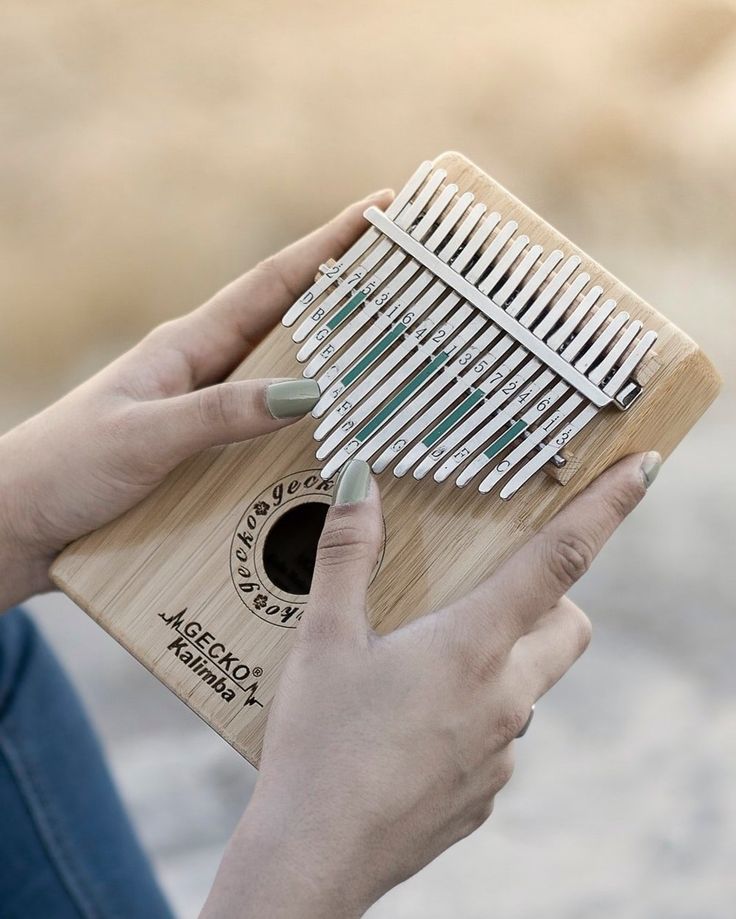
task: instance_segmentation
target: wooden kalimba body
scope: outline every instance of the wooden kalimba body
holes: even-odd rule
[[[718,393],[719,377],[693,341],[466,159],[450,152],[421,166],[385,212],[369,207],[367,232],[348,251],[316,269],[318,278],[232,378],[292,377],[301,372],[318,380],[322,395],[312,418],[251,442],[210,450],[181,465],[151,496],[118,520],[71,545],[54,564],[53,579],[75,601],[252,763],[258,763],[270,703],[307,599],[316,544],[329,503],[334,476],[349,457],[366,458],[379,477],[385,516],[385,546],[369,594],[371,622],[382,632],[452,599],[480,581],[599,473],[623,455],[648,449],[667,456]]]

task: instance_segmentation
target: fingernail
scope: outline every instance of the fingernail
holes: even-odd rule
[[[640,467],[645,486],[647,489],[652,485],[656,478],[660,469],[662,463],[662,459],[659,453],[651,451],[645,454]]]
[[[366,461],[356,459],[348,462],[342,469],[339,474],[334,487],[331,505],[346,505],[366,500],[370,489],[371,477],[370,467]]]
[[[282,419],[303,416],[313,409],[320,397],[319,386],[315,380],[303,378],[298,379],[278,381],[269,385],[266,389],[266,401],[268,409],[275,419]]]

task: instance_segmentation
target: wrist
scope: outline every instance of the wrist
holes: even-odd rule
[[[272,805],[253,799],[227,847],[214,886],[201,917],[207,919],[233,914],[235,908],[248,915],[268,915],[270,919],[359,919],[375,899],[365,895],[359,883],[360,871],[352,866],[354,859],[342,849],[338,855],[323,837],[307,839],[304,827],[278,804]]]
[[[8,455],[8,434],[0,439],[0,612],[34,595],[53,588],[48,573],[54,554],[39,547],[34,547],[30,538],[24,535],[25,530],[30,531],[31,508],[26,505],[23,487],[10,477],[14,466],[12,456]]]

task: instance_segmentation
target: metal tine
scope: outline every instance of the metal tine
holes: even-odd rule
[[[556,383],[546,397],[549,401],[541,408],[544,397],[537,402],[515,422],[519,427],[516,437],[527,429],[531,423],[538,422],[542,434],[538,437],[536,431],[530,432],[525,442],[519,445],[510,455],[515,462],[532,451],[547,434],[550,429],[549,419],[543,418],[542,412],[550,408],[560,399],[566,396],[571,391],[569,385],[561,381]],[[487,449],[466,467],[457,479],[457,484],[462,486],[469,481],[496,455],[497,451],[488,456]],[[571,341],[563,356],[575,356],[589,339],[588,328],[584,326]],[[493,423],[484,429],[480,437],[473,438],[474,448],[480,447],[499,427],[498,423]],[[535,382],[532,387],[535,392],[541,392],[542,387],[554,381],[554,376],[546,370]],[[443,468],[443,477],[447,477],[454,467],[450,461]],[[484,490],[490,488],[489,482],[493,476],[494,472],[483,480]],[[574,397],[578,399],[578,403],[571,403],[571,410],[583,401],[583,397],[574,392]],[[598,351],[598,346],[594,342],[588,350]],[[565,419],[563,414],[559,421]],[[557,449],[551,455],[557,454]]]
[[[413,302],[426,285],[426,279],[431,280],[434,276],[429,272],[423,272],[419,279],[412,284],[388,309],[385,313],[380,313],[376,307],[376,322],[370,325],[367,331],[348,348],[318,380],[321,390],[342,373],[350,370],[354,361],[381,332],[385,328],[391,329],[384,336],[398,334],[393,331],[399,322],[407,328],[418,321],[437,298],[447,291],[442,282],[435,282],[428,295],[423,298],[415,308]],[[465,223],[453,236],[443,249],[441,255],[446,261],[461,243],[455,240],[463,238]],[[388,321],[403,309],[408,310],[392,323]],[[323,413],[325,406],[318,406],[312,411],[316,416],[320,408]],[[304,375],[311,375],[309,366]],[[351,333],[345,336],[345,340],[351,337]],[[453,304],[460,298],[450,295],[455,297]],[[342,332],[336,337],[341,338]]]
[[[632,344],[644,325],[638,320],[634,320],[625,329],[615,343],[600,362],[588,375],[592,382],[599,384],[604,380],[613,369],[616,364]]]
[[[468,437],[477,438],[478,444],[482,443],[486,427],[484,423],[508,401],[514,402],[524,390],[525,383],[543,366],[536,357],[521,364],[528,355],[523,349],[517,348],[503,358],[501,365],[476,387],[487,397],[474,408],[472,414],[464,413],[463,417],[456,418],[456,425],[450,427],[448,433],[442,432],[438,438],[433,430],[428,437],[429,443],[424,442],[415,446],[400,464],[402,474],[423,456],[413,472],[414,478],[421,479],[445,456]],[[448,459],[449,469],[437,481],[443,480],[462,459],[453,465]]]
[[[534,246],[504,286],[504,291],[493,297],[501,306],[516,289],[520,281],[529,271],[543,251],[541,246]],[[564,255],[557,249],[549,256],[516,298],[521,300],[520,309],[527,301]],[[435,404],[411,429],[411,439],[417,436],[445,407],[449,407],[452,402],[448,393],[439,404]],[[430,444],[421,443],[415,446],[408,457],[397,465],[394,474],[403,475],[435,441],[433,439]],[[464,405],[469,410],[474,394],[471,395],[450,413],[456,423],[468,413],[462,410]],[[518,348],[514,354],[515,360],[511,363],[505,360],[508,374],[524,358],[529,356],[525,349]],[[420,479],[435,463],[439,457],[424,464],[417,472]],[[378,472],[392,459],[391,452],[387,451],[380,459]],[[508,391],[510,395],[519,383],[518,376],[512,379]],[[528,376],[541,365],[536,360],[529,368]],[[475,428],[481,421],[480,416],[475,424],[466,422],[466,427]],[[513,339],[506,336],[505,342],[508,349],[513,343]],[[502,376],[497,383],[498,387],[506,381]],[[388,449],[398,452],[396,444]]]
[[[430,251],[434,252],[447,238],[455,228],[474,200],[474,196],[471,192],[462,194],[440,222],[438,226],[425,243],[425,247]],[[455,189],[457,192],[457,185]]]
[[[346,331],[347,326],[354,328],[354,322],[366,322],[365,310],[370,308],[371,304],[375,304],[375,311],[406,283],[416,272],[415,262],[407,261],[402,253],[396,252],[386,261],[368,283],[373,285],[370,291],[374,297],[369,301],[366,284],[343,308],[344,314],[340,310],[326,323],[311,334],[302,345],[296,356],[299,363],[308,360],[321,345],[329,349],[327,357],[336,350],[337,335]],[[396,275],[392,274],[402,263],[406,263]],[[347,324],[343,321],[347,316],[351,317]]]
[[[347,431],[368,416],[371,410],[376,407],[417,368],[421,367],[428,357],[433,358],[438,348],[446,345],[473,315],[469,306],[464,305],[454,311],[445,298],[413,333],[388,352],[379,364],[351,390],[348,396],[327,415],[314,433],[315,440],[323,440],[342,421],[342,430]],[[345,423],[349,412],[351,425]],[[450,354],[456,349],[453,345]]]
[[[415,478],[421,478],[454,448],[454,452],[434,474],[435,481],[441,482],[450,476],[455,469],[474,454],[480,447],[533,397],[555,377],[551,370],[546,370],[537,378],[531,379],[543,366],[538,359],[534,358],[524,364],[512,379],[517,385],[507,394],[503,387],[464,423],[454,430],[443,442],[440,449],[436,449],[418,465],[413,474]]]
[[[483,390],[472,386],[473,375],[472,369],[463,373],[475,358],[477,367],[477,357],[502,333],[492,325],[486,327],[475,341],[443,368],[442,375],[428,382],[396,416],[390,420],[370,442],[370,453],[359,452],[358,457],[366,458],[373,455],[389,438],[398,433],[405,443],[407,437],[411,440],[435,418],[460,399],[464,400],[454,411],[463,413],[483,397]],[[396,455],[395,441],[388,449],[385,463],[381,462],[386,452],[375,462],[373,469],[378,472]],[[514,344],[509,336],[503,336],[505,343],[502,350],[506,350]],[[409,424],[415,416],[420,416],[414,424]]]
[[[557,352],[584,318],[588,316],[594,305],[603,293],[603,287],[596,285],[589,290],[567,319],[563,321],[559,329],[547,338],[547,344]]]
[[[410,285],[410,292],[417,297],[433,278],[428,272],[418,273],[416,261],[409,261],[400,270],[374,288],[373,296],[364,298],[351,313],[347,322],[339,322],[339,312],[334,320],[327,324],[327,335],[321,329],[305,341],[296,356],[298,361],[306,361],[317,351],[316,355],[303,371],[305,377],[312,377],[329,361],[330,357],[334,354],[374,317],[381,316],[381,309],[407,285],[414,280]],[[377,335],[381,329],[380,324],[375,330]]]
[[[649,330],[642,337],[608,382],[604,384],[603,389],[608,395],[615,396],[623,385],[631,376],[638,365],[657,340],[658,335],[655,331]]]
[[[475,245],[477,237],[482,241],[476,244],[480,245],[500,219],[499,214],[493,213],[486,218],[469,243],[463,251],[464,256],[470,247]],[[467,231],[465,223],[450,240],[440,253],[440,257],[446,261],[453,255]],[[324,393],[320,401],[313,411],[313,414],[318,415],[324,414],[326,407],[336,400],[341,393],[338,387],[333,387],[329,393]],[[372,372],[371,383],[375,385],[393,364],[384,361],[379,370]],[[449,293],[446,299],[446,306],[454,306],[460,301],[460,297],[455,293]],[[429,302],[420,302],[423,308],[417,312],[422,313],[435,297],[429,297]],[[474,220],[479,219],[481,211],[474,216]],[[436,291],[434,286],[429,293],[432,294]],[[442,284],[440,290],[446,290]],[[326,424],[330,419],[325,419]]]
[[[501,215],[497,212],[491,212],[482,222],[476,231],[475,231],[459,254],[449,262],[455,271],[462,274],[469,266],[472,260],[501,220]]]
[[[477,453],[468,466],[464,468],[455,481],[459,487],[464,486],[499,453],[529,427],[530,421],[549,406],[555,395],[555,388],[560,387],[564,388],[565,384],[559,383],[552,390],[546,391],[548,384],[553,381],[554,376],[551,371],[545,371],[524,391],[525,399],[520,417],[515,401],[505,407],[471,440],[472,448],[468,444],[469,457]],[[452,462],[448,461],[435,474],[435,480],[441,481],[448,477],[464,459],[453,457]]]
[[[362,354],[379,336],[391,334],[397,323],[392,321],[390,317],[400,310],[410,306],[426,289],[433,279],[429,272],[423,272],[395,299],[387,312],[381,312],[386,303],[377,303],[377,298],[366,300],[354,318],[328,339],[328,343],[307,366],[303,371],[304,377],[315,377],[329,361],[331,356],[339,351],[362,329],[360,336],[344,351],[318,379],[321,391],[340,374],[349,370],[354,360]],[[400,272],[396,279],[396,289],[400,288],[404,281]],[[438,286],[434,299],[442,294],[444,287]],[[391,283],[382,292],[386,293],[395,286]]]
[[[442,346],[442,350],[432,356],[431,361],[415,373],[427,356],[426,348],[418,348],[377,391],[371,392],[367,399],[357,402],[354,411],[348,420],[352,426],[346,430],[339,428],[332,433],[317,451],[317,459],[325,459],[353,430],[352,439],[338,451],[323,468],[321,475],[328,477],[340,466],[342,461],[355,452],[363,441],[402,405],[422,382],[439,371],[455,351],[475,335],[482,324],[484,318],[477,316],[465,328],[461,327],[471,314],[469,307],[463,306],[437,331],[444,331],[452,340]],[[361,427],[355,430],[359,422],[365,422]]]
[[[564,285],[581,264],[580,258],[576,256],[570,256],[542,291],[539,296],[534,299],[520,319],[522,325],[529,327],[534,323],[556,294],[561,290]],[[521,310],[516,310],[512,315],[517,315]]]
[[[520,235],[509,247],[480,286],[480,290],[490,291],[507,272],[529,242],[528,237]],[[381,437],[373,437],[371,443],[376,442],[374,447],[368,444],[362,445],[356,456],[363,458],[372,455],[389,434],[384,433]],[[447,384],[447,368],[444,368],[441,376],[445,378],[441,385],[443,389]],[[482,317],[482,325],[489,326],[494,329],[496,327],[484,317]],[[543,252],[542,247],[536,247],[535,260]],[[436,388],[437,382],[437,377],[433,377],[432,382]],[[416,402],[420,397],[415,393],[413,397]],[[498,241],[494,241],[496,250],[498,250]],[[425,379],[425,387],[431,384]],[[527,272],[531,267],[531,263],[527,266]]]
[[[533,329],[535,335],[539,338],[544,340],[548,334],[569,308],[590,280],[590,276],[586,272],[581,272],[570,283],[569,287],[565,290]]]
[[[543,253],[543,247],[539,245],[533,245],[530,249],[523,257],[516,268],[515,267],[506,281],[491,298],[500,306],[504,307],[506,302],[523,280]]]
[[[312,316],[303,321],[291,336],[295,342],[303,341],[317,325],[344,298],[354,293],[355,287],[349,283],[339,284],[317,308]],[[394,222],[402,229],[410,226],[423,211],[446,177],[446,170],[438,169],[431,174],[413,202],[404,210]],[[370,268],[374,267],[394,246],[391,240],[383,239],[366,255],[359,267],[351,276],[361,280]],[[393,254],[403,259],[408,257],[402,249]],[[385,273],[386,264],[382,269]],[[376,274],[380,275],[381,269]]]
[[[423,264],[450,288],[514,338],[525,348],[543,361],[561,378],[567,381],[595,405],[604,406],[611,401],[603,392],[552,349],[530,329],[525,327],[494,302],[466,277],[461,276],[434,254],[429,252],[417,241],[386,218],[378,208],[369,208],[366,212],[367,219],[414,258]]]
[[[480,382],[472,384],[472,378],[486,373],[487,368],[475,370],[482,367],[482,360],[457,380],[457,385],[420,415],[415,423],[406,430],[403,435],[407,444],[411,442],[431,425],[431,423],[465,393],[465,398],[438,422],[409,452],[395,467],[394,475],[401,476],[410,470],[443,437],[445,432],[482,409],[489,414],[510,397],[510,393],[498,388],[500,384],[493,374]],[[503,359],[504,379],[523,361],[524,355],[517,349]],[[496,361],[514,342],[505,335],[492,350],[497,353],[487,361],[488,366],[494,365]],[[431,451],[428,463],[415,471],[415,478],[421,478],[435,465],[437,459]],[[524,368],[513,377],[515,391],[533,371],[529,368]],[[400,450],[392,444],[380,458],[382,466],[391,461]],[[476,428],[479,421],[471,425]]]
[[[599,306],[570,344],[562,349],[562,356],[569,361],[573,361],[582,350],[594,336],[611,314],[617,305],[617,301],[613,299],[607,299],[604,303]],[[562,342],[563,346],[567,338],[565,338]]]
[[[500,257],[497,263],[483,280],[477,286],[480,291],[485,294],[490,294],[495,286],[498,284],[527,246],[529,242],[529,236],[522,235],[514,239]]]
[[[597,416],[599,409],[589,403],[572,421],[556,432],[551,441],[536,452],[534,456],[516,472],[500,491],[499,496],[502,500],[508,500],[538,471],[555,455],[568,444],[573,437]],[[509,461],[509,467],[501,472],[488,476],[478,488],[483,492],[489,492],[497,482],[504,477],[513,464]],[[570,397],[560,411],[562,417],[569,416],[583,401],[579,396],[575,395]]]
[[[525,482],[553,455],[557,452],[596,415],[592,405],[587,407],[581,414],[553,436],[553,440],[526,464],[512,480],[514,484],[502,489],[506,500]],[[603,390],[609,395],[614,396],[631,375],[642,358],[656,340],[656,333],[648,332],[639,342]],[[536,431],[530,436],[539,442],[547,432],[556,428],[584,402],[579,393],[573,393],[566,401],[540,429],[544,431],[541,437]],[[602,371],[598,371],[603,379],[629,347],[638,331],[637,322],[632,324],[626,335],[621,338],[608,356]],[[513,451],[506,459],[510,465],[504,469],[498,468],[481,483],[481,490],[487,491],[513,467],[520,457],[516,455],[518,451]]]
[[[487,405],[480,406],[480,410],[464,422],[461,427],[445,438],[440,448],[436,448],[417,468],[414,473],[416,478],[421,478],[451,449],[459,442],[460,437],[475,430],[497,406],[499,400],[492,400],[492,409]],[[518,357],[529,357],[527,371],[519,374],[503,387],[504,380],[499,381],[502,393],[506,390],[507,398],[513,396],[516,388],[508,383],[516,383],[518,378],[523,382],[543,365],[538,359],[530,356],[525,350],[520,348]],[[464,460],[457,458],[455,462],[452,458],[445,462],[435,475],[435,480],[442,481]],[[487,437],[490,426],[486,425],[483,430],[473,437],[473,442],[479,446]],[[551,372],[547,371],[543,378],[529,393],[530,395],[537,391],[540,385],[545,385],[554,378]],[[539,279],[536,275],[529,284],[538,287]],[[495,431],[498,427],[491,421],[490,431]],[[559,262],[559,257],[555,257],[553,264]]]
[[[564,257],[559,249],[554,249],[541,264],[534,273],[530,281],[514,296],[516,284],[506,292],[505,286],[492,298],[501,305],[507,302],[509,298],[513,298],[506,308],[506,312],[511,316],[518,316],[532,297],[538,290]],[[532,248],[526,258],[530,258],[534,248]],[[522,277],[527,276],[525,271]]]
[[[454,183],[450,183],[442,189],[437,198],[428,208],[415,227],[410,234],[417,240],[422,241],[431,228],[436,224],[458,191],[458,187]]]
[[[483,494],[489,492],[500,479],[504,477],[523,457],[531,455],[528,465],[544,464],[566,444],[559,445],[555,441],[553,449],[548,443],[540,450],[535,449],[549,434],[553,429],[579,405],[582,400],[578,393],[574,393],[542,423],[534,430],[530,432],[528,437],[499,462],[495,468],[483,479],[478,488]],[[556,387],[550,394],[557,402],[565,393],[555,393]],[[547,457],[544,461],[540,460],[541,456]],[[564,388],[569,394],[569,387]]]
[[[434,276],[428,271],[424,271],[416,281],[383,313],[378,312],[378,307],[370,312],[376,315],[376,320],[348,349],[318,381],[322,390],[340,373],[349,372],[355,359],[366,351],[369,345],[384,331],[383,343],[387,345],[399,335],[394,330],[398,322],[407,327],[415,323],[445,290],[445,286],[437,282],[433,287],[429,296],[420,301],[419,307],[405,313],[392,323],[391,319],[401,310],[412,306],[413,302]],[[445,245],[440,256],[446,260],[458,249],[467,232],[468,220],[466,220]],[[325,393],[313,412],[316,417],[321,416],[346,387],[338,385],[332,388],[327,399]],[[342,330],[332,340],[336,349],[349,339],[361,324],[369,319],[358,316],[354,321],[356,325],[349,329]],[[440,242],[454,226],[447,216],[443,236],[436,237]],[[305,370],[305,375],[311,376],[324,362],[315,365],[316,361]],[[453,219],[455,224],[462,214],[459,208],[453,208]],[[485,208],[473,215],[476,222]],[[368,369],[374,361],[369,361],[364,369]],[[382,353],[381,343],[375,347]],[[466,207],[470,200],[466,198],[464,202]]]
[[[508,388],[508,395],[502,394],[500,401],[494,398],[490,403],[480,404],[472,416],[464,421],[461,426],[443,437],[439,446],[434,448],[416,469],[414,474],[416,478],[422,478],[448,452],[456,446],[463,435],[472,433],[492,411],[495,411],[499,403],[511,398],[517,387],[523,384],[542,365],[537,358],[531,358],[526,369],[508,379],[506,375],[498,379],[496,387]],[[554,250],[521,291],[514,302],[521,301],[521,306],[526,303],[555,265],[564,257],[559,250]],[[423,447],[421,443],[412,448],[409,455],[396,466],[394,473],[402,476],[436,441]],[[516,358],[512,363],[510,358],[504,358],[504,364],[509,368],[508,373],[524,358],[530,357],[525,349],[517,348],[512,356]],[[418,428],[414,435],[415,437],[425,426],[418,423],[411,429]],[[429,420],[438,413],[432,412]],[[461,421],[462,416],[458,416],[456,420]],[[514,341],[508,338],[509,345]],[[569,270],[574,270],[574,263]]]
[[[448,324],[453,328],[466,320],[471,314],[470,307],[462,306],[453,313],[451,312],[458,299],[451,295],[444,298],[409,336],[386,354],[380,364],[357,385],[346,400],[326,415],[314,434],[315,439],[320,440],[342,421],[349,411],[357,406],[363,406],[374,401],[377,391],[386,387],[379,387],[381,378],[403,360],[405,370],[409,362],[420,363],[426,353],[418,350],[412,340],[419,341],[423,338],[436,333],[436,327],[444,328]],[[324,393],[321,400],[331,397],[329,393]],[[367,396],[367,401],[361,401]]]
[[[455,384],[425,411],[420,419],[411,426],[411,435],[404,439],[411,441],[439,415],[448,408],[467,391],[471,384],[473,373],[469,371],[458,378]],[[542,246],[534,246],[512,274],[513,285],[507,284],[509,291],[515,290],[543,251]],[[484,389],[475,389],[448,415],[457,422],[484,396]],[[436,381],[418,397],[413,400],[410,418],[415,416],[434,396],[439,395],[440,386]],[[394,458],[399,449],[395,441],[379,458],[373,467],[378,473]],[[487,343],[497,338],[502,332],[491,322],[489,328],[474,345],[473,349],[485,348]],[[498,354],[494,354],[499,345],[488,355],[482,356],[495,362],[515,343],[510,336],[504,334]],[[419,444],[419,450],[413,451],[410,462],[398,464],[393,474],[402,475],[424,451]],[[463,371],[462,359],[466,365],[472,358],[470,350],[446,369],[447,373],[454,371],[457,364],[459,374]],[[516,359],[508,368],[509,373],[528,354],[524,349],[517,348],[515,353]],[[538,271],[526,287],[537,286],[542,282]],[[504,381],[502,376],[497,386]],[[488,364],[483,372],[492,365]],[[551,265],[556,263],[553,258]]]
[[[381,235],[371,226],[333,266],[321,266],[322,275],[288,310],[281,321],[286,326],[291,326],[302,314],[312,304],[333,284],[338,276],[348,269],[370,248]],[[430,161],[425,161],[418,168],[384,212],[389,218],[396,219],[408,204],[413,196],[434,168]]]
[[[488,209],[484,203],[476,203],[471,209],[461,225],[448,243],[439,251],[439,257],[445,261],[449,261],[451,257],[457,253],[470,234],[471,234]]]
[[[500,228],[496,236],[481,254],[477,262],[470,267],[466,277],[469,282],[480,287],[479,282],[488,269],[519,227],[516,221],[510,220]],[[458,271],[457,265],[452,266]]]
[[[432,364],[413,377],[367,422],[368,434],[362,437],[363,428],[355,435],[360,444],[357,451],[344,447],[325,468],[328,475],[332,473],[338,464],[349,455],[366,460],[373,456],[382,445],[399,430],[406,425],[408,418],[414,413],[416,402],[423,400],[429,390],[435,385],[440,392],[456,379],[454,374],[450,375],[446,372],[450,364],[435,358],[436,362],[435,370],[428,372]],[[483,316],[475,316],[469,324],[457,335],[455,340],[456,350],[472,340],[483,329]]]
[[[598,411],[595,406],[589,404],[564,428],[556,434],[551,443],[547,445],[508,482],[500,492],[500,497],[504,500],[510,499],[551,457],[563,447],[597,415]],[[632,375],[638,365],[657,340],[657,332],[647,331],[615,374],[603,389],[613,397]],[[632,326],[638,325],[642,327],[640,323],[632,323]],[[582,399],[577,396],[579,406]]]
[[[398,436],[388,444],[372,466],[375,472],[381,472],[437,418],[459,400],[458,405],[442,419],[448,419],[451,425],[467,414],[477,402],[482,400],[484,393],[481,387],[471,387],[460,377],[439,399],[433,399],[433,395],[428,389],[423,393],[420,405],[412,404],[416,421],[398,431]],[[430,437],[431,431],[423,441],[413,447],[405,457],[398,462],[393,471],[394,475],[398,477],[404,475],[425,452],[432,443],[425,440]],[[422,412],[428,402],[432,403]]]
[[[595,340],[592,345],[575,363],[576,368],[582,372],[587,372],[588,370],[619,333],[630,317],[629,313],[625,311],[621,311],[616,315]]]
[[[360,361],[347,364],[344,371],[344,378],[336,381],[323,390],[320,399],[312,412],[315,417],[324,416],[351,384],[364,375],[363,381],[359,382],[350,401],[352,406],[357,398],[362,398],[364,393],[380,383],[381,378],[393,368],[403,355],[414,348],[407,343],[415,339],[419,341],[431,333],[457,303],[458,298],[453,295],[446,296],[446,290],[440,282],[435,282],[419,300],[415,308],[410,303],[407,311],[394,327],[405,326],[409,331],[394,332],[397,344],[393,350],[386,350],[391,343],[388,331],[380,343],[366,353],[366,367],[362,366]],[[323,431],[331,429],[340,419],[328,414],[314,436],[319,439]],[[429,316],[424,315],[434,306]]]
[[[348,329],[343,329],[338,343],[337,336],[330,337],[330,333],[341,324],[340,313],[310,337],[297,354],[297,360],[306,361],[327,337],[331,340],[322,348],[323,360],[314,362],[304,372],[305,376],[313,375],[336,350],[338,346],[348,340],[382,306],[401,289],[415,275],[422,272],[426,280],[424,286],[430,281],[432,275],[413,259],[406,259],[405,253],[398,251],[374,275],[375,280],[382,276],[386,283],[377,283],[373,290],[375,300],[369,301],[365,296],[350,313],[353,317],[348,324]],[[457,191],[457,185],[451,184],[445,187],[425,216],[412,232],[412,236],[421,240],[446,208]],[[433,233],[426,244],[427,248],[434,249],[451,231],[473,199],[472,194],[463,195]],[[391,277],[393,270],[406,260],[405,265],[397,275]],[[344,309],[348,311],[349,303]]]

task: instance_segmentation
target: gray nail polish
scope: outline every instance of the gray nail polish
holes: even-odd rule
[[[347,505],[365,500],[370,490],[371,474],[369,464],[362,460],[351,460],[341,470],[334,487],[332,501],[332,505]]]
[[[285,380],[270,384],[266,389],[266,401],[268,409],[275,419],[282,419],[303,416],[313,409],[320,397],[319,386],[315,380],[305,378],[301,379]]]
[[[656,452],[649,452],[644,455],[641,465],[641,472],[647,490],[652,484],[656,478],[660,469],[662,461],[661,456]]]

